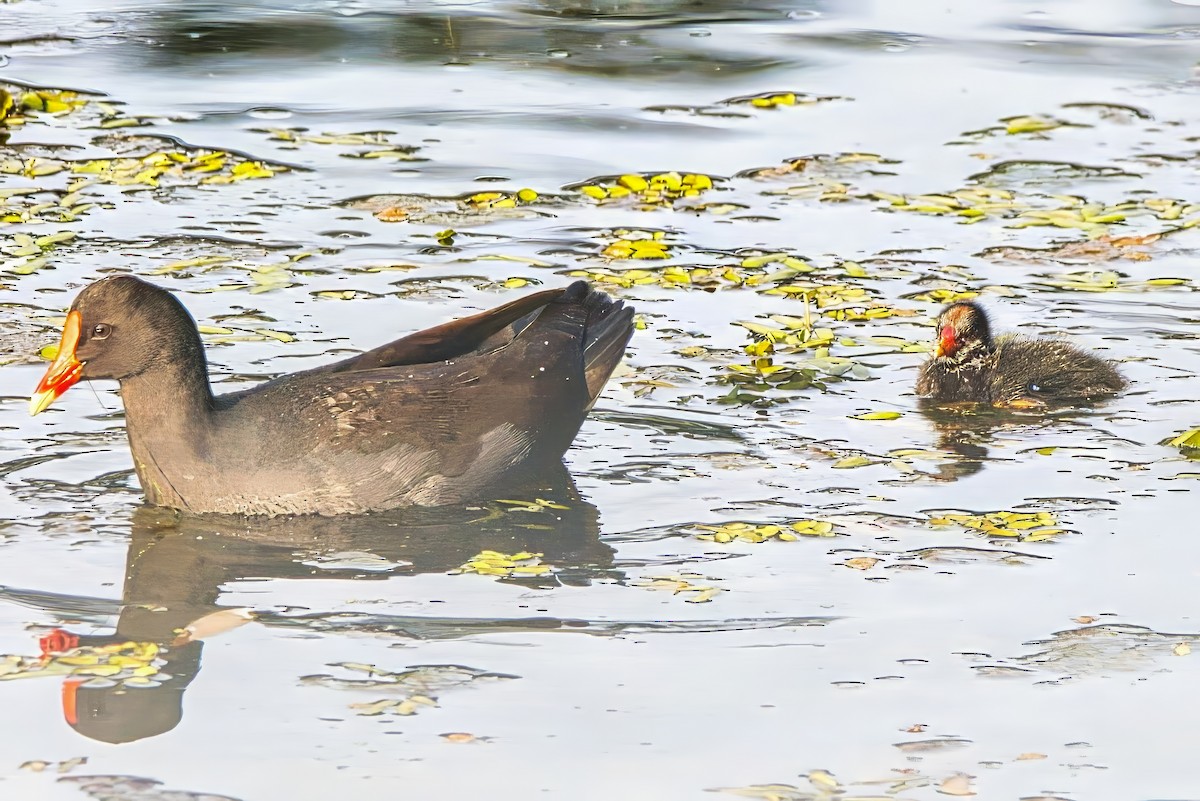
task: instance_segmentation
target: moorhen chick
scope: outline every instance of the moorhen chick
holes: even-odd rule
[[[244,391],[213,395],[203,347],[194,319],[170,292],[132,276],[119,274],[88,285],[72,303],[57,356],[31,398],[31,414],[38,414],[78,380],[119,380],[135,469],[148,503],[194,512],[256,515],[357,513],[411,506],[440,506],[482,499],[509,478],[558,463],[621,357],[633,332],[632,309],[579,281],[567,287],[537,292],[491,310],[427,329],[341,361],[280,377]]]
[[[957,302],[944,307],[937,320],[937,340],[933,356],[922,365],[916,384],[917,393],[940,402],[972,402],[1012,408],[1038,409],[1096,399],[1119,392],[1127,386],[1127,382],[1110,362],[1062,341],[1026,338],[1008,334],[993,339],[987,314],[981,306],[972,302]]]

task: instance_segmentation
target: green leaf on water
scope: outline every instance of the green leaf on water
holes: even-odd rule
[[[1161,441],[1159,444],[1184,449],[1200,449],[1200,428],[1195,428],[1183,432],[1174,437],[1167,438]]]
[[[296,337],[288,333],[266,328],[255,328],[254,332],[267,338],[276,340],[281,342],[288,343],[296,341]]]
[[[1063,121],[1051,118],[1039,116],[1018,116],[1004,119],[1006,133],[1010,135],[1025,133],[1032,133],[1055,129],[1064,125]]]
[[[874,462],[871,458],[861,455],[855,455],[842,458],[835,462],[832,466],[833,469],[852,469],[873,464]]]

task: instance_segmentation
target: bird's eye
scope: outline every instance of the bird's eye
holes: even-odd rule
[[[1042,391],[1042,387],[1036,383],[1030,383],[1028,387],[1031,392],[1037,393]]]
[[[92,339],[105,339],[111,334],[111,326],[105,323],[101,323],[94,326],[92,330]]]

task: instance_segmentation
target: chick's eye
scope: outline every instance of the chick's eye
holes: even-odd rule
[[[105,323],[101,323],[94,326],[92,330],[92,339],[105,339],[111,334],[111,326]]]

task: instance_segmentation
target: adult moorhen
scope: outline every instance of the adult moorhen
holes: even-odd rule
[[[565,288],[540,291],[494,309],[418,332],[345,360],[274,379],[251,389],[213,396],[204,351],[194,319],[170,292],[129,275],[118,275],[89,284],[74,301],[65,324],[59,352],[31,399],[31,414],[38,414],[79,379],[119,380],[135,469],[149,503],[193,512],[259,515],[356,513],[419,505],[438,506],[480,499],[512,477],[558,463],[620,359],[633,332],[632,309],[579,281]]]
[[[1013,408],[1037,409],[1096,399],[1119,392],[1127,386],[1127,382],[1110,362],[1062,341],[1002,335],[993,340],[988,318],[982,307],[973,302],[956,302],[944,308],[937,319],[938,337],[933,356],[922,365],[916,384],[917,393],[939,402],[973,402]]]

